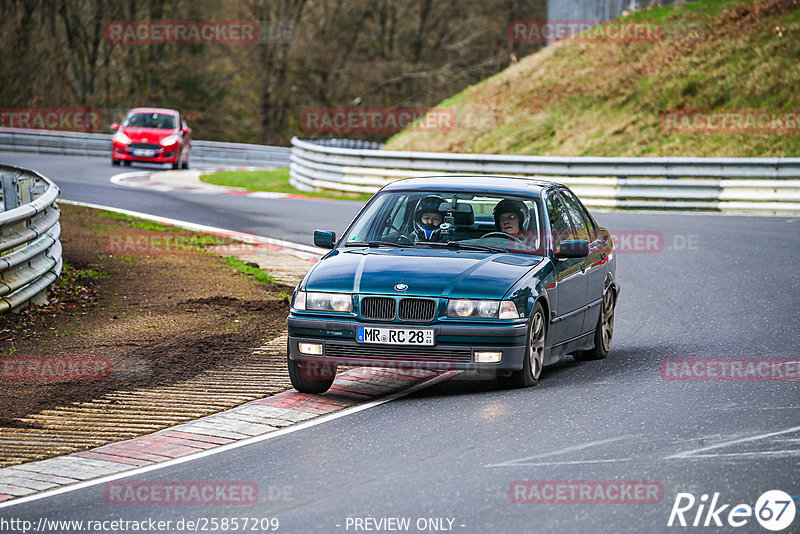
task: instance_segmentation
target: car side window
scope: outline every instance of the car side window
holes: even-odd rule
[[[593,218],[586,208],[571,191],[562,190],[561,192],[564,196],[569,198],[579,207],[581,212],[583,215],[586,222],[590,238],[590,243],[597,239],[598,234],[597,225]]]
[[[570,218],[573,224],[578,239],[585,240],[591,243],[594,239],[590,239],[588,226],[580,205],[576,199],[568,191],[562,190],[560,192]]]
[[[562,241],[566,240],[575,239],[573,231],[566,208],[564,204],[556,193],[551,193],[547,198],[548,215],[552,232],[554,250],[558,250]]]

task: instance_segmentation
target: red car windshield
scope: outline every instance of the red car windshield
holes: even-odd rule
[[[176,118],[174,115],[159,113],[137,113],[128,115],[124,120],[122,124],[123,127],[153,128],[162,129],[174,129],[176,124]]]

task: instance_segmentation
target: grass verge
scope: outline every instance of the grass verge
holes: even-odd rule
[[[293,194],[321,198],[326,198],[340,200],[348,200],[365,201],[370,199],[372,195],[368,193],[345,193],[311,192],[303,191],[296,188],[289,183],[289,167],[283,167],[272,170],[246,171],[226,171],[200,176],[201,181],[211,184],[229,187],[238,187],[253,191],[260,191]]]

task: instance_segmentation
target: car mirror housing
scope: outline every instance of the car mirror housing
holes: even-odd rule
[[[556,258],[583,258],[588,256],[589,252],[589,244],[587,240],[567,240],[562,241],[556,252]]]
[[[113,130],[117,130],[119,128],[119,124],[115,122],[111,124],[110,127]]]
[[[336,240],[335,232],[331,231],[323,230],[314,230],[314,245],[321,248],[333,249],[335,244]]]
[[[183,127],[185,128],[181,128],[181,132],[184,134],[190,133],[191,132],[191,128],[187,127]]]

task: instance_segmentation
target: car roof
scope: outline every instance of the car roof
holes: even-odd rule
[[[415,190],[424,191],[443,191],[460,190],[489,193],[527,195],[540,195],[543,190],[563,185],[553,182],[525,177],[497,175],[443,175],[403,179],[395,181],[383,187],[381,191]]]
[[[126,114],[135,113],[152,113],[173,114],[177,115],[179,113],[177,110],[165,108],[147,107],[131,108]]]

